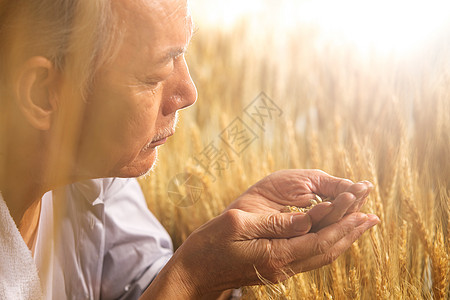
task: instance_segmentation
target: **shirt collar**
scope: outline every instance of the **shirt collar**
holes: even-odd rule
[[[102,195],[103,193],[103,185],[101,181],[101,180],[91,179],[93,180],[86,180],[75,183],[73,186],[76,189],[81,193],[90,204],[95,205],[102,203],[103,203]]]

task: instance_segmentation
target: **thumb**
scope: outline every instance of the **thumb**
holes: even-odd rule
[[[279,238],[290,238],[300,236],[308,233],[312,225],[311,217],[307,214],[303,213],[285,213],[263,214],[245,213],[243,219],[244,225],[246,229],[247,238],[251,239],[260,238],[270,238],[274,239]]]

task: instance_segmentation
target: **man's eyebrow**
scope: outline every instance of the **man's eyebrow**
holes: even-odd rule
[[[174,47],[176,48],[172,48],[165,52],[165,54],[158,60],[158,64],[162,64],[167,62],[185,53],[186,53],[187,48],[185,47]]]
[[[158,64],[162,64],[166,63],[171,60],[174,59],[179,56],[186,53],[187,49],[187,46],[183,47],[176,47],[172,48],[165,52],[165,54],[158,60]],[[189,42],[193,36],[196,32],[197,28],[195,24],[191,18],[191,22],[192,22],[190,27],[191,29],[189,33]]]

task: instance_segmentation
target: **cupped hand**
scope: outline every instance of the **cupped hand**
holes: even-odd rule
[[[192,233],[182,246],[178,249],[173,258],[173,265],[182,266],[182,277],[191,289],[197,291],[197,296],[204,296],[208,294],[246,285],[253,285],[262,283],[255,270],[266,279],[272,282],[278,282],[297,273],[315,269],[330,263],[340,255],[357,239],[367,230],[378,223],[379,219],[375,216],[361,213],[352,213],[345,216],[339,221],[324,228],[315,233],[305,233],[305,229],[302,225],[304,220],[296,220],[294,215],[284,214],[274,214],[269,216],[261,214],[251,213],[236,209],[231,209],[211,220]]]
[[[318,268],[330,263],[340,255],[367,230],[378,223],[379,219],[374,215],[357,212],[363,204],[372,186],[369,182],[354,183],[349,180],[331,176],[319,170],[282,170],[269,175],[251,187],[229,206],[222,214],[206,223],[191,234],[156,278],[146,293],[147,298],[182,298],[197,299],[202,296],[208,297],[228,289],[247,285],[262,284],[257,272],[265,278],[273,282],[281,281],[294,274]],[[319,204],[306,213],[280,213],[286,205],[308,207],[316,195],[333,200]]]
[[[310,200],[315,199],[315,195],[319,196],[323,199],[329,199],[330,203],[326,202],[316,206],[308,212],[312,222],[312,230],[316,231],[338,221],[345,215],[353,212],[357,212],[365,202],[368,195],[373,186],[370,182],[366,181],[355,183],[349,180],[332,176],[320,170],[305,170],[294,169],[290,170],[282,170],[271,174],[261,180],[252,186],[230,205],[227,209],[239,209],[248,212],[267,214],[273,214],[280,213],[286,205],[302,207],[306,207],[311,205]]]

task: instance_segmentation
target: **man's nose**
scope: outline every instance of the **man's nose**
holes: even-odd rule
[[[165,95],[166,99],[163,109],[163,114],[168,115],[172,114],[178,110],[188,107],[195,103],[197,96],[197,90],[195,85],[190,75],[188,67],[184,57],[178,60],[175,64],[175,71],[172,78],[168,83],[167,90],[168,94]]]

